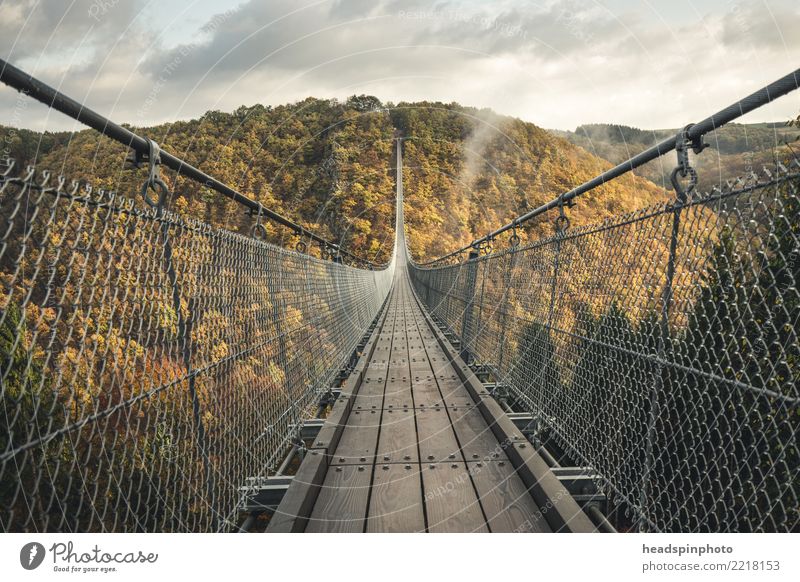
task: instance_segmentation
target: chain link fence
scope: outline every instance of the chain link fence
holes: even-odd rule
[[[461,339],[473,362],[491,369],[496,380],[508,386],[518,405],[533,413],[566,452],[601,475],[601,487],[639,530],[673,532],[783,532],[800,530],[800,428],[800,331],[800,163],[794,158],[758,175],[753,173],[710,192],[648,208],[593,225],[571,229],[559,217],[554,237],[488,254],[473,253],[469,261],[431,268],[408,265],[414,289],[433,314]]]
[[[0,165],[0,389],[0,527],[5,531],[223,531],[232,529],[237,517],[238,491],[248,478],[266,476],[286,450],[299,425],[351,355],[388,294],[394,269],[364,270],[294,252],[142,204],[140,198],[104,191],[30,168],[20,171],[11,160]]]

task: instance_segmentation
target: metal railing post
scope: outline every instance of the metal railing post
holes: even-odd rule
[[[500,330],[500,334],[498,348],[499,353],[498,368],[498,372],[502,373],[505,353],[506,351],[504,348],[506,340],[508,316],[508,312],[511,306],[510,295],[511,282],[513,270],[515,266],[517,253],[513,249],[507,253],[509,257],[505,273],[504,282],[503,300],[501,302],[502,314]]]
[[[673,298],[673,287],[678,240],[680,232],[680,214],[697,182],[697,174],[689,164],[688,149],[692,146],[697,154],[705,147],[699,139],[690,142],[689,133],[690,125],[679,132],[676,138],[676,148],[678,164],[671,174],[671,182],[676,194],[672,207],[672,220],[666,276],[662,296],[662,307],[660,317],[658,342],[656,356],[658,361],[649,400],[650,409],[645,446],[645,455],[639,503],[643,518],[639,525],[641,531],[647,531],[648,524],[655,524],[649,515],[650,493],[650,475],[653,469],[654,460],[654,444],[656,429],[656,422],[660,414],[660,396],[664,385],[663,370],[667,352],[671,345],[669,326],[670,309]],[[679,177],[690,179],[685,189],[679,181]]]
[[[170,235],[170,217],[164,206],[169,191],[165,182],[160,178],[159,169],[161,162],[161,152],[157,143],[148,139],[148,153],[149,175],[141,190],[145,202],[154,208],[156,219],[161,222],[161,233],[163,244],[164,267],[172,293],[172,302],[176,317],[177,329],[177,338],[182,359],[185,367],[189,393],[192,404],[193,421],[197,432],[197,445],[202,461],[209,506],[211,507],[211,520],[212,530],[217,531],[217,513],[214,507],[214,487],[212,471],[206,443],[206,432],[202,416],[202,407],[196,388],[196,372],[192,367],[193,344],[192,339],[192,327],[195,308],[193,296],[187,298],[187,314],[184,318],[181,306],[181,292],[174,263],[173,247]],[[150,190],[157,194],[157,198],[151,198]]]
[[[570,222],[564,211],[564,203],[558,205],[559,211],[559,215],[555,220],[555,231],[556,235],[555,244],[555,251],[553,265],[553,275],[551,284],[550,305],[549,303],[547,330],[548,334],[552,328],[557,292],[557,283],[560,266],[560,257],[562,244],[565,236],[566,230],[569,228]]]
[[[465,295],[465,306],[462,321],[462,335],[461,358],[469,365],[472,361],[472,356],[468,347],[472,339],[472,334],[473,320],[472,313],[474,305],[477,273],[477,261],[479,254],[478,250],[473,250],[469,253],[469,257],[465,267],[467,269]]]

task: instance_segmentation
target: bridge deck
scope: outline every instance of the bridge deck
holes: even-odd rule
[[[413,292],[408,277],[404,227],[396,231],[394,284],[380,320],[325,424],[271,520],[267,532],[493,532],[594,531],[594,526],[523,436],[488,393],[423,310]],[[397,147],[397,225],[404,225],[402,150]]]
[[[366,349],[362,365],[348,382],[350,393],[344,393],[312,450],[279,508],[268,531],[345,532],[537,532],[563,529],[592,530],[591,524],[494,401],[475,384],[475,379],[460,359],[442,343],[440,332],[432,325],[413,295],[404,267],[400,268],[384,314]],[[544,515],[539,507],[556,499],[555,520]]]

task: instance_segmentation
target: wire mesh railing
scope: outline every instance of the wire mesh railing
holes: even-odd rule
[[[0,160],[0,457],[0,528],[6,531],[223,531],[235,528],[241,486],[249,479],[267,476],[300,434],[302,419],[311,416],[378,313],[391,287],[395,262],[376,266],[234,189],[1,59],[0,80],[132,149],[129,162],[150,167],[141,191],[129,195],[106,191],[31,168],[17,168],[13,160]],[[166,210],[171,192],[159,173],[162,165],[238,203],[252,217],[252,239]],[[267,243],[265,220],[292,231],[299,238],[295,252]],[[318,245],[322,260],[306,254],[307,242]]]
[[[509,248],[486,255],[479,244],[467,260],[454,264],[408,265],[414,289],[432,313],[461,339],[468,358],[491,369],[496,380],[507,386],[519,405],[533,413],[567,453],[602,476],[599,485],[641,531],[797,531],[800,526],[800,409],[800,292],[800,162],[790,154],[774,166],[703,194],[677,186],[677,199],[602,222],[570,230],[563,204],[551,238],[520,246],[514,230]]]
[[[379,310],[391,284],[392,269],[364,270],[287,250],[143,204],[141,198],[104,191],[31,169],[19,171],[11,160],[0,169],[0,369],[2,404],[0,417],[0,526],[5,531],[217,531],[229,529],[236,517],[239,487],[250,477],[267,476],[300,423],[343,366]]]

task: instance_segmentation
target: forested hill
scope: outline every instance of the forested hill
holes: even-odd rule
[[[395,136],[405,136],[405,186],[412,251],[418,259],[432,258],[463,244],[610,167],[610,163],[530,123],[455,104],[428,102],[385,104],[370,96],[355,96],[343,102],[310,98],[290,105],[241,107],[230,113],[210,111],[198,119],[132,129],[157,141],[162,147],[267,206],[343,244],[352,251],[382,261],[387,259],[393,239],[392,218],[394,183],[392,156]],[[126,149],[90,129],[76,133],[39,133],[0,127],[0,145],[23,165],[32,163],[70,177],[89,180],[97,187],[135,194],[146,173],[125,168]],[[586,195],[570,213],[573,225],[602,220],[614,214],[665,200],[664,190],[643,179],[630,176]],[[245,233],[254,222],[239,206],[210,191],[165,171],[171,189],[170,210]],[[551,234],[552,216],[519,234],[528,239]],[[292,242],[291,234],[272,227],[270,237],[283,244]]]
[[[786,121],[767,123],[742,124],[732,123],[706,135],[703,141],[710,146],[692,161],[699,173],[698,190],[706,191],[726,180],[765,166],[774,166],[775,157],[788,153],[786,144],[796,141],[800,136],[800,127],[796,122],[790,126]],[[615,164],[620,163],[662,140],[676,135],[679,129],[644,130],[624,125],[604,124],[586,124],[578,127],[573,131],[550,130],[552,134],[562,137],[594,154]],[[669,176],[676,158],[672,155],[645,165],[638,169],[636,173],[660,185],[669,184]]]
[[[405,136],[404,151],[406,210],[411,250],[416,258],[432,258],[464,245],[611,167],[610,163],[531,123],[455,104],[420,102],[398,104],[389,112],[394,125]],[[604,220],[614,215],[666,200],[668,193],[644,179],[630,175],[598,188],[580,199],[574,208],[567,211],[573,226]],[[553,234],[554,213],[528,225],[519,233],[523,241]]]

